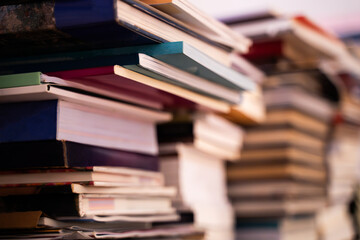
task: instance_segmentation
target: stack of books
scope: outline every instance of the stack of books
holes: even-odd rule
[[[307,79],[301,76],[303,73],[285,73],[270,77],[264,84],[264,96],[267,107],[267,117],[263,125],[247,129],[241,158],[238,162],[229,165],[228,171],[229,189],[230,197],[234,199],[235,209],[239,216],[271,216],[292,215],[312,213],[325,204],[326,177],[325,150],[330,122],[334,111],[332,103],[319,95],[314,95],[296,83],[289,83],[288,79],[294,79],[296,74],[300,78],[304,85],[308,86]],[[310,77],[310,73],[304,74]]]
[[[233,239],[233,210],[227,198],[227,194],[225,174],[225,160],[231,161],[239,158],[243,140],[243,132],[241,128],[220,116],[210,113],[199,113],[194,116],[189,116],[180,121],[159,125],[160,154],[161,152],[160,163],[161,169],[165,176],[165,182],[170,186],[177,186],[179,189],[179,194],[174,202],[179,212],[183,213],[192,210],[197,225],[205,229],[206,239],[218,239],[222,237],[226,239]]]
[[[305,17],[299,16],[292,18],[281,16],[267,11],[226,21],[235,30],[251,38],[255,43],[244,56],[268,74],[268,79],[263,83],[264,99],[267,109],[266,121],[261,126],[247,129],[241,160],[228,166],[229,195],[233,202],[238,219],[237,234],[244,239],[257,239],[266,238],[265,232],[270,232],[275,239],[290,238],[317,239],[317,227],[325,224],[318,219],[324,219],[318,211],[329,204],[327,192],[329,174],[327,162],[327,151],[332,130],[332,123],[340,98],[336,81],[328,75],[321,65],[322,61],[336,61],[345,69],[350,66],[345,64],[353,61],[342,42],[322,29]]]
[[[171,199],[176,193],[176,188],[164,187],[164,176],[158,172],[157,144],[155,123],[170,120],[170,114],[57,88],[54,94],[33,91],[33,86],[2,89],[1,120],[1,155],[4,160],[0,182],[1,188],[2,229],[8,229],[2,237],[28,238],[32,235],[41,237],[51,233],[53,237],[66,235],[64,231],[75,239],[78,230],[87,237],[138,237],[164,235],[177,235],[200,234],[191,226],[181,226],[169,228],[159,227],[152,227],[151,222],[176,222],[179,218],[171,204]],[[14,82],[18,75],[1,76],[4,82],[10,79]],[[19,76],[26,80],[27,73]]]
[[[240,56],[231,52],[246,52],[250,43],[248,39],[208,16],[184,0],[169,1],[129,0],[77,0],[72,2],[58,0],[40,2],[26,1],[17,5],[5,5],[0,8],[4,30],[0,35],[0,42],[7,46],[0,58],[0,126],[0,155],[6,159],[1,168],[1,219],[13,219],[1,222],[3,238],[51,237],[70,238],[181,238],[202,239],[203,233],[198,227],[214,232],[206,236],[215,239],[232,239],[233,211],[227,198],[224,160],[233,160],[239,157],[242,144],[242,129],[225,119],[247,124],[256,124],[264,119],[264,109],[261,91],[257,84],[262,80],[263,74]],[[191,144],[178,145],[179,164],[173,167],[173,173],[163,175],[158,171],[164,169],[163,161],[159,164],[156,124],[171,120],[170,111],[198,112],[190,138]],[[181,208],[175,203],[180,199],[185,207]],[[168,185],[168,178],[177,179]],[[12,19],[18,19],[17,24],[10,23]],[[190,218],[194,211],[194,225]]]

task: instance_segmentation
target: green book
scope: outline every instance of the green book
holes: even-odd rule
[[[41,76],[40,78],[41,73],[39,72],[32,72],[28,73],[16,74],[4,75],[0,76],[0,89],[3,88],[21,87],[41,84]]]

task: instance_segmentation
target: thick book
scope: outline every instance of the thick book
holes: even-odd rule
[[[57,167],[64,168],[102,166],[113,166],[134,168],[154,171],[158,170],[159,163],[157,157],[150,155],[113,149],[66,141],[50,140],[43,141],[31,141],[23,142],[1,143],[0,146],[0,154],[5,161],[1,164],[0,170],[15,169]]]
[[[300,163],[305,165],[324,166],[325,162],[324,163],[325,157],[325,151],[319,152],[309,151],[293,146],[277,146],[279,147],[265,148],[243,149],[241,153],[241,160],[233,164],[244,165],[249,165],[254,164],[254,165],[262,163],[279,163],[284,162],[282,163],[291,162]]]
[[[269,147],[275,147],[287,145],[297,146],[304,149],[308,149],[310,151],[318,152],[324,149],[326,143],[325,139],[320,138],[316,135],[307,133],[295,128],[287,126],[283,126],[278,128],[271,128],[265,127],[248,129],[246,132],[246,136],[244,139],[244,147],[253,149],[257,148],[258,149],[262,147],[268,148]]]
[[[158,151],[156,139],[155,124],[152,120],[128,115],[123,111],[110,110],[105,108],[80,104],[61,100],[50,100],[46,101],[41,101],[23,102],[0,104],[0,110],[2,114],[0,118],[0,143],[30,141],[53,140],[63,140],[103,147],[155,155]]]
[[[255,85],[252,80],[245,75],[232,69],[213,58],[209,56],[205,52],[186,42],[171,42],[154,45],[135,46],[129,47],[108,49],[77,52],[71,52],[52,55],[48,55],[19,59],[8,59],[4,62],[0,62],[0,73],[6,74],[11,73],[30,72],[39,71],[43,73],[66,70],[114,65],[130,65],[136,63],[136,54],[142,53],[181,70],[224,86],[230,88],[241,90],[245,90],[253,89]]]
[[[67,185],[70,183],[89,183],[95,186],[105,186],[142,187],[154,186],[156,187],[163,186],[164,182],[163,175],[158,172],[122,167],[111,167],[93,166],[95,167],[77,168],[70,169],[62,168],[42,169],[10,170],[1,172],[0,181],[0,185],[3,187],[19,186],[20,187],[32,185],[32,186],[51,185],[57,184],[62,185]]]
[[[27,101],[60,100],[92,107],[100,108],[104,110],[112,111],[118,113],[123,113],[130,117],[133,117],[143,119],[146,117],[148,121],[159,122],[164,122],[171,119],[171,115],[165,112],[147,109],[125,103],[120,102],[76,92],[63,89],[52,85],[48,85],[39,85],[1,89],[0,90],[0,103],[23,102]]]
[[[233,199],[241,198],[243,199],[247,198],[252,199],[278,198],[286,196],[292,196],[296,197],[305,196],[309,197],[314,196],[325,196],[326,190],[325,186],[319,186],[309,183],[299,181],[289,180],[269,180],[265,179],[263,180],[244,182],[235,182],[228,185],[228,193],[230,198]]]
[[[71,228],[78,229],[84,231],[93,231],[94,229],[105,230],[118,229],[124,231],[128,231],[136,229],[141,229],[146,227],[148,223],[142,222],[131,222],[127,223],[123,222],[116,222],[112,223],[108,222],[105,225],[104,222],[98,222],[91,219],[84,219],[81,221],[71,220],[73,221],[60,221],[44,216],[41,211],[26,211],[24,212],[12,212],[0,213],[0,229],[15,229],[13,230],[19,229],[52,228]]]
[[[152,197],[167,197],[171,198],[174,197],[178,190],[174,187],[168,186],[167,187],[161,186],[141,185],[135,186],[137,185],[131,186],[130,182],[128,186],[111,186],[111,182],[108,186],[105,186],[105,183],[101,186],[94,185],[94,182],[72,183],[42,184],[24,185],[5,187],[0,187],[0,196],[18,195],[47,194],[72,193],[79,194],[110,194],[122,196],[132,196],[137,197],[141,196]]]
[[[252,199],[252,200],[237,201],[233,202],[233,206],[237,217],[255,217],[260,215],[264,217],[274,217],[293,216],[300,215],[313,214],[319,209],[325,207],[326,203],[325,197],[312,197],[310,198],[297,198],[269,200],[256,200]]]
[[[31,195],[11,196],[3,197],[2,199],[7,209],[12,209],[15,211],[41,211],[49,216],[58,217],[70,217],[75,216],[82,217],[98,215],[123,215],[127,216],[165,214],[171,214],[176,212],[171,206],[171,199],[162,197],[133,197],[108,194],[60,194],[45,194]]]
[[[291,126],[294,128],[302,130],[302,131],[310,133],[315,136],[319,136],[319,138],[325,139],[329,133],[330,127],[328,123],[320,120],[317,118],[291,107],[285,107],[283,108],[273,109],[269,109],[267,112],[266,119],[262,125],[266,128],[271,128],[271,127],[275,128],[282,125],[286,125]]]
[[[325,122],[329,122],[332,118],[334,114],[334,104],[319,96],[313,95],[308,93],[302,89],[295,86],[287,86],[289,87],[284,87],[268,90],[264,92],[264,98],[266,105],[268,109],[290,107],[297,109],[315,118],[317,118]]]
[[[230,112],[231,106],[229,103],[204,95],[173,85],[144,75],[136,72],[117,65],[115,68],[115,73],[120,76],[131,79],[135,81],[146,85],[169,93],[185,99],[195,103],[199,105],[205,106],[207,108],[214,110],[218,112],[226,113]]]
[[[216,42],[218,42],[242,52],[246,51],[248,46],[250,45],[250,41],[238,33],[234,32],[227,26],[211,17],[189,2],[185,0],[142,0],[140,1],[150,5],[159,10],[163,14],[159,14],[169,21],[173,22],[174,26],[184,27],[202,35],[206,36],[210,39],[212,39]]]
[[[229,182],[241,181],[260,180],[266,179],[270,180],[283,179],[293,179],[300,180],[306,182],[311,182],[317,184],[323,185],[326,181],[326,173],[325,169],[310,168],[310,167],[294,163],[278,164],[271,164],[266,163],[262,164],[259,164],[255,166],[234,166],[227,169],[227,178]]]

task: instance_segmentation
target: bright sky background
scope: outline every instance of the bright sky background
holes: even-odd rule
[[[215,0],[188,0],[190,1],[204,11],[217,18],[223,18],[231,16],[235,16],[239,14],[260,9],[273,9],[281,13],[285,13],[294,14],[303,13],[322,26],[340,34],[345,34],[356,31],[356,32],[360,33],[360,0]]]

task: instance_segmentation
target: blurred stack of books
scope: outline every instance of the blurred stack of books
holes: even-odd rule
[[[193,115],[182,113],[182,117],[179,116],[177,121],[159,125],[158,127],[160,146],[160,163],[161,169],[165,176],[165,182],[170,186],[177,186],[180,192],[174,202],[179,212],[187,212],[192,209],[197,224],[206,230],[206,235],[207,239],[233,239],[233,232],[234,220],[233,210],[227,198],[227,191],[225,177],[225,160],[233,161],[239,158],[242,147],[243,139],[243,130],[237,125],[232,123],[220,116],[212,113],[205,113]]]
[[[268,11],[266,11],[226,20],[232,29],[251,38],[255,43],[244,56],[265,72],[268,78],[263,85],[265,103],[267,107],[267,116],[264,124],[258,127],[247,129],[244,141],[244,151],[239,162],[228,166],[229,194],[233,200],[238,219],[238,239],[267,239],[266,233],[272,233],[272,239],[347,239],[355,235],[345,201],[334,200],[339,197],[350,201],[357,171],[354,163],[358,164],[358,153],[355,153],[355,147],[358,137],[358,131],[356,127],[351,130],[350,126],[333,127],[333,121],[338,112],[355,117],[353,113],[357,113],[357,107],[339,85],[344,84],[331,66],[335,64],[338,69],[357,74],[359,63],[348,51],[344,43],[319,27],[304,16],[290,17],[282,16]],[[328,219],[340,219],[332,222]],[[272,219],[263,220],[267,217]]]
[[[190,239],[203,239],[205,230],[207,239],[232,239],[233,211],[227,198],[224,160],[238,159],[242,145],[242,130],[226,118],[239,123],[254,124],[264,120],[264,109],[261,90],[257,85],[263,78],[263,74],[239,55],[232,52],[246,53],[251,41],[203,13],[184,0],[171,1],[131,0],[79,0],[74,1],[58,0],[54,1],[20,1],[15,5],[4,5],[0,8],[2,29],[0,40],[4,50],[0,60],[0,154],[2,159],[0,183],[1,238],[91,238]],[[155,124],[171,121],[171,111],[195,113],[194,128],[185,125],[185,135],[172,122],[164,134],[170,136],[173,131],[172,143],[185,140],[191,144],[178,145],[179,161],[158,160],[157,130],[162,139],[161,126],[157,129]],[[160,145],[160,155],[164,156],[164,148]],[[175,153],[171,148],[167,155]]]

